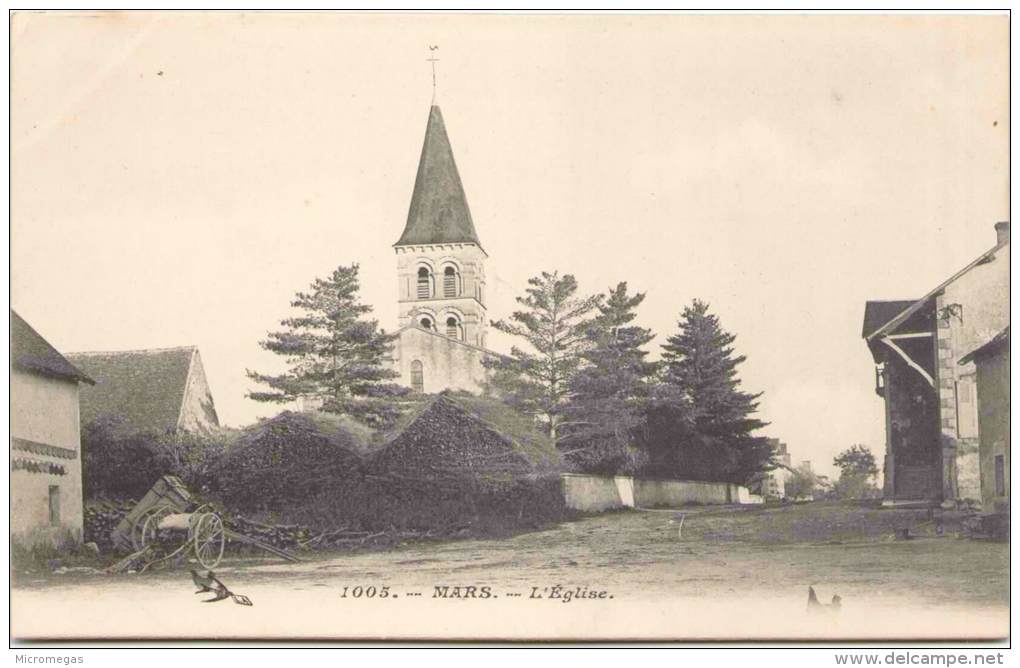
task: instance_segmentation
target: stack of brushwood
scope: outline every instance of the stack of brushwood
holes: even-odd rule
[[[237,515],[226,519],[228,526],[238,533],[266,544],[282,549],[291,549],[300,546],[302,542],[310,539],[315,532],[310,528],[293,524],[267,524],[248,519],[239,515]]]
[[[359,531],[346,528],[335,529],[322,532],[299,544],[302,549],[356,550],[365,547],[389,547],[411,540],[433,540],[465,535],[469,530],[468,525],[457,525],[440,529],[420,530],[390,528],[382,531]]]
[[[94,499],[86,502],[84,510],[84,542],[95,542],[102,552],[106,553],[114,549],[111,536],[114,529],[136,504],[136,501],[128,499],[119,500],[105,499]]]
[[[447,538],[463,534],[467,529],[467,525],[456,525],[428,531],[399,530],[395,528],[376,531],[358,530],[347,526],[321,531],[305,526],[293,524],[269,524],[248,519],[242,516],[235,516],[228,519],[227,523],[233,530],[246,536],[281,549],[322,550],[328,549],[345,550],[372,546],[376,547],[396,544],[407,540]]]

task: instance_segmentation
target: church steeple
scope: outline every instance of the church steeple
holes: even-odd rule
[[[444,244],[449,243],[473,243],[481,247],[472,219],[445,126],[440,108],[433,105],[430,111],[407,220],[403,233],[395,246]]]
[[[401,327],[412,326],[477,347],[486,345],[485,262],[487,256],[479,241],[468,206],[439,107],[432,105],[430,112],[406,225],[400,239],[394,246],[397,257],[399,320]]]

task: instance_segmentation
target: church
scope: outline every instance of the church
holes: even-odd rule
[[[397,258],[399,329],[393,353],[394,368],[399,374],[398,382],[418,392],[435,393],[448,389],[479,392],[487,374],[481,360],[493,353],[486,348],[486,320],[485,261],[488,256],[481,244],[472,219],[440,108],[434,104],[430,110],[406,224],[394,248]]]

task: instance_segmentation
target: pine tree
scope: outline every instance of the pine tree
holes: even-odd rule
[[[263,348],[286,358],[289,370],[281,375],[269,375],[247,370],[247,377],[272,389],[265,392],[251,392],[247,395],[254,401],[284,403],[303,397],[315,397],[322,400],[322,410],[351,416],[371,425],[385,424],[396,415],[396,408],[391,398],[404,394],[407,390],[387,381],[399,375],[389,367],[388,360],[396,336],[380,331],[377,320],[365,319],[372,309],[358,300],[358,264],[338,267],[328,279],[315,278],[308,292],[298,292],[291,304],[303,314],[280,321],[285,330],[270,333],[260,344]]]
[[[759,472],[774,467],[771,450],[765,438],[751,435],[767,424],[751,416],[757,411],[759,394],[740,392],[737,368],[747,358],[733,354],[735,336],[723,330],[717,317],[708,311],[708,304],[695,299],[682,313],[678,330],[663,346],[663,372],[645,434],[647,444],[654,467],[682,477],[743,483]]]
[[[540,276],[529,279],[526,295],[516,299],[527,310],[515,311],[509,321],[496,321],[492,323],[497,330],[526,341],[535,352],[531,353],[514,346],[509,356],[491,357],[482,362],[491,372],[489,387],[514,406],[536,416],[544,422],[553,441],[558,443],[560,438],[559,427],[568,397],[571,379],[582,362],[581,353],[586,341],[585,332],[589,314],[596,305],[597,297],[579,298],[575,296],[578,286],[573,275],[543,272]]]
[[[641,348],[655,338],[650,330],[632,324],[636,316],[635,311],[645,298],[643,293],[629,295],[627,283],[621,282],[599,301],[597,315],[586,330],[587,347],[580,355],[585,362],[574,376],[570,385],[570,400],[565,408],[561,442],[566,456],[583,470],[598,473],[635,472],[641,464],[639,453],[633,446],[634,431],[642,422],[651,387],[650,382],[657,365],[646,360],[647,352]]]

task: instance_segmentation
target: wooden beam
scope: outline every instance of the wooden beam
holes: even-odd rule
[[[917,332],[915,333],[909,333],[888,335],[883,338],[896,340],[901,339],[906,339],[919,338],[930,337],[934,335],[930,332]]]
[[[922,375],[932,388],[936,389],[936,383],[930,374],[906,354],[890,337],[882,337],[881,341],[890,347],[894,351],[912,368]]]

